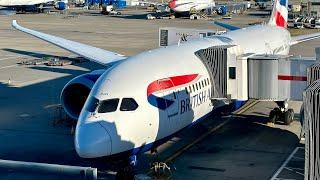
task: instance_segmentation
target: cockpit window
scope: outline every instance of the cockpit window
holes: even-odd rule
[[[138,105],[136,101],[132,98],[123,98],[120,106],[120,111],[133,111],[137,109],[138,107]]]
[[[90,97],[87,104],[86,109],[87,111],[91,112],[95,112],[96,109],[99,103],[99,100],[94,97]]]
[[[107,99],[109,100],[104,100],[99,103],[98,112],[99,113],[105,113],[112,112],[116,111],[118,106],[119,100],[120,99]]]

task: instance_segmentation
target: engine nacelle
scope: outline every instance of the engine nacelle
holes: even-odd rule
[[[65,85],[61,93],[60,100],[61,98],[61,103],[64,109],[68,115],[72,118],[77,120],[86,100],[92,88],[97,80],[105,71],[106,70],[96,70],[89,73],[78,76],[74,78]]]
[[[65,10],[66,8],[66,3],[62,1],[57,1],[59,2],[56,2],[54,6],[56,8],[54,9],[61,10]]]

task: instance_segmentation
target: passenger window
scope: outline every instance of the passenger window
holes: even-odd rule
[[[188,93],[188,89],[189,88],[185,87],[185,91],[187,95],[189,92]]]
[[[195,85],[193,83],[192,88],[193,86],[193,93],[195,90]]]
[[[198,90],[198,84],[196,82],[196,90]]]
[[[206,87],[207,85],[206,79],[205,78],[204,83]]]
[[[204,87],[204,80],[202,80],[201,83],[202,83],[202,87]]]
[[[116,111],[118,106],[119,101],[118,97],[117,99],[111,99],[105,100],[100,102],[98,108],[98,113],[105,113],[112,112]]]
[[[138,105],[136,101],[132,98],[123,98],[120,106],[120,111],[133,111],[137,109],[138,107]]]
[[[189,93],[192,93],[192,90],[190,85],[189,88]]]

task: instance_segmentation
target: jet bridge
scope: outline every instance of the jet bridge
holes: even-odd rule
[[[212,90],[211,97],[212,101],[222,100],[226,101],[235,100],[245,101],[249,99],[255,99],[263,101],[276,101],[279,107],[273,110],[270,114],[271,121],[274,122],[279,119],[283,120],[286,124],[290,124],[293,118],[294,114],[293,110],[287,108],[287,100],[294,100],[303,101],[303,91],[308,87],[308,81],[313,81],[319,77],[319,71],[314,70],[309,72],[306,71],[308,67],[313,67],[313,69],[320,68],[320,61],[310,58],[293,58],[289,56],[275,55],[265,55],[243,54],[240,46],[234,45],[226,45],[224,46],[215,46],[197,51],[195,54],[204,64],[210,76],[211,86]],[[310,80],[308,80],[307,73],[311,75],[308,76]]]
[[[239,46],[229,45],[224,46],[215,46],[195,52],[196,56],[203,62],[209,74],[212,87],[212,99],[226,99],[241,100],[256,99],[266,101],[268,101],[302,100],[302,92],[307,88],[307,68],[313,66],[316,68],[320,68],[318,65],[319,62],[314,59],[292,58],[290,56],[272,55],[262,55],[242,54],[241,48]],[[309,72],[314,74],[309,76],[316,79],[318,75],[313,72]]]

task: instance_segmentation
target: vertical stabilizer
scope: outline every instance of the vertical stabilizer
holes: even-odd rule
[[[287,27],[288,15],[288,0],[276,0],[274,1],[273,10],[271,16],[271,17],[268,24],[270,25],[282,27],[286,28]]]

